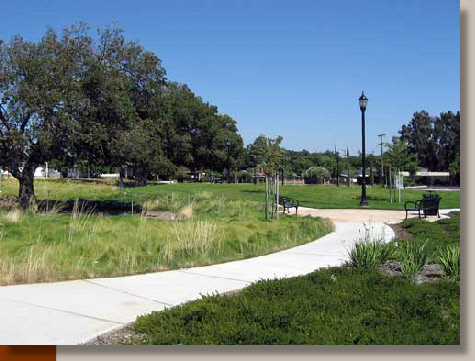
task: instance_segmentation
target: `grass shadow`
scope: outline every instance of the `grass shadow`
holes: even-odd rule
[[[138,213],[142,212],[142,206],[138,204],[130,202],[125,202],[114,200],[94,200],[78,199],[76,200],[70,199],[65,201],[61,200],[37,200],[38,210],[45,212],[51,211],[53,209],[58,209],[58,213],[70,213],[73,211],[75,202],[78,201],[78,206],[83,212],[98,213],[103,213],[112,215],[116,215],[126,213]]]

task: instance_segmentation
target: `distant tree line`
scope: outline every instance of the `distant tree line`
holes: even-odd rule
[[[449,171],[453,183],[460,184],[460,112],[443,112],[438,116],[431,116],[425,111],[414,112],[413,119],[407,124],[403,125],[397,136],[393,136],[391,142],[384,144],[383,163],[380,155],[367,154],[367,165],[370,169],[369,178],[375,178],[374,169],[378,169],[377,176],[379,182],[386,180],[397,171],[409,171],[413,179],[418,168],[425,168],[429,171]],[[350,155],[348,151],[327,150],[323,152],[310,152],[306,150],[298,151],[284,149],[280,161],[280,168],[285,178],[298,177],[303,177],[311,183],[319,183],[326,178],[335,178],[343,173],[350,177],[354,169],[361,169],[361,155]],[[248,145],[243,151],[241,164],[246,167],[251,168],[258,166],[258,160],[256,156],[260,144],[265,144],[265,135],[260,135],[253,144]],[[384,174],[381,173],[381,163],[384,167]],[[375,181],[371,179],[371,184]]]

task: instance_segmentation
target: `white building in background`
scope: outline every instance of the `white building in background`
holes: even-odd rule
[[[58,178],[60,177],[60,173],[57,170],[49,168],[46,163],[45,167],[38,167],[36,168],[34,173],[34,177],[53,178]]]

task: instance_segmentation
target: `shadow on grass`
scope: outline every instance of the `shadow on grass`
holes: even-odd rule
[[[120,180],[113,179],[83,178],[60,178],[56,179],[47,180],[49,181],[47,182],[65,184],[63,183],[80,184],[85,184],[104,185],[120,187]],[[124,188],[140,188],[144,186],[137,186],[133,180],[129,179],[124,179]],[[165,185],[167,184],[154,181],[148,181],[146,186]]]
[[[69,213],[73,212],[75,202],[78,201],[77,208],[80,212],[99,213],[104,213],[114,215],[126,213],[138,213],[142,212],[142,206],[136,203],[113,200],[99,200],[73,199],[65,200],[43,199],[37,199],[36,202],[37,209],[41,212],[49,212],[55,210],[60,213]],[[18,206],[18,196],[0,196],[0,210],[9,211],[16,209]]]
[[[77,202],[77,209],[82,212],[97,213],[104,213],[112,215],[116,215],[126,213],[138,213],[142,212],[142,206],[138,204],[130,202],[122,202],[115,200],[92,200],[80,199],[74,200],[69,200],[64,201],[56,200],[37,200],[38,210],[47,212],[57,208],[59,213],[69,213],[73,212],[75,206],[75,202]]]

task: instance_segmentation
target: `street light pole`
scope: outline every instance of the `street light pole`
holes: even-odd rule
[[[381,141],[380,143],[381,149],[381,177],[380,182],[383,187],[384,183],[384,171],[383,154],[383,136],[387,135],[385,134],[378,134],[378,138],[379,136]]]
[[[365,157],[365,112],[368,99],[363,92],[359,99],[359,103],[362,114],[362,190],[361,197],[360,206],[368,206],[366,194],[366,187],[365,170],[366,166]]]

